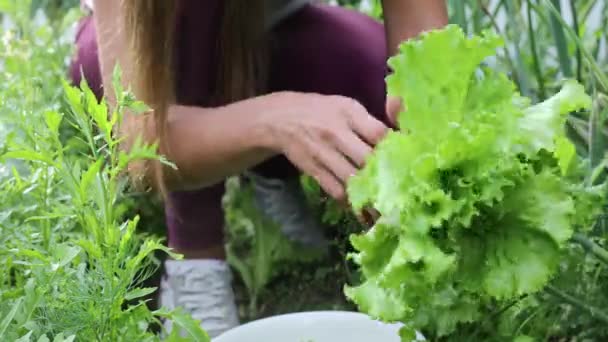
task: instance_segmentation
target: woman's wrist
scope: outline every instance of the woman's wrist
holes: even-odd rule
[[[289,111],[293,111],[302,98],[305,94],[293,92],[277,92],[258,97],[257,99],[260,110],[259,109],[256,122],[254,125],[253,139],[259,143],[260,147],[279,154],[285,152],[286,138],[289,128],[284,123],[281,117],[287,115]]]

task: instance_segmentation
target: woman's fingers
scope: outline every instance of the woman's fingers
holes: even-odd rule
[[[316,174],[318,175],[313,178],[316,178],[319,184],[327,194],[339,202],[345,202],[347,197],[345,188],[343,184],[329,171],[324,168],[320,167]]]
[[[279,149],[302,171],[315,178],[326,192],[339,201],[346,199],[346,186],[350,178],[363,166],[374,148],[388,133],[389,127],[368,113],[364,106],[352,99],[338,96],[313,96],[307,95],[302,103],[301,112],[297,111],[291,116],[289,111],[281,117],[284,122],[274,127],[281,127],[276,131],[281,133],[279,141]]]
[[[340,159],[331,156],[332,152],[337,154],[331,145],[318,143],[307,138],[302,140],[300,144],[296,144],[293,148],[287,151],[286,155],[301,171],[315,179],[324,191],[330,196],[338,201],[344,201],[346,197],[345,187],[339,177],[336,173],[345,174],[352,172],[349,168],[349,164],[336,166],[337,163],[340,164]],[[337,169],[341,171],[334,171]]]
[[[341,153],[351,160],[354,165],[358,168],[362,168],[364,165],[367,158],[372,152],[372,147],[362,140],[358,135],[353,132],[346,132],[345,134],[337,139],[335,143],[335,146],[338,150]]]
[[[371,115],[362,107],[351,113],[350,121],[349,123],[352,130],[371,146],[377,145],[385,136],[388,132],[389,128],[380,121]]]
[[[338,178],[344,187],[347,183],[349,178],[355,174],[357,170],[355,166],[341,153],[331,145],[320,146],[317,147],[317,152],[315,156],[317,162],[321,164],[337,178]]]
[[[302,171],[316,180],[321,188],[331,197],[338,201],[344,201],[346,197],[345,188],[341,181],[335,175],[319,162],[317,162],[313,159],[309,159],[308,161],[303,163],[299,166]]]
[[[386,103],[386,112],[388,119],[390,123],[394,128],[398,127],[398,115],[404,108],[401,99],[393,96],[388,96]]]

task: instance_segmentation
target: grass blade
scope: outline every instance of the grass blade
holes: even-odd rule
[[[5,333],[16,314],[17,312],[20,308],[23,301],[23,298],[19,298],[12,308],[11,310],[4,319],[0,323],[0,337],[4,336]]]
[[[481,10],[489,19],[491,24],[494,29],[498,34],[503,35],[503,33],[496,19],[500,8],[504,5],[504,1],[501,0],[496,6],[493,11],[489,11],[491,10],[481,1],[483,0],[477,0],[478,6]],[[514,63],[507,48],[504,44],[502,48],[505,60],[511,70],[515,70]],[[516,79],[515,81],[517,82],[517,74],[513,75]]]
[[[504,5],[505,0],[500,0],[492,12],[492,18],[496,18],[499,12]]]
[[[576,8],[575,1],[571,0],[569,2],[571,11],[573,18],[573,24],[572,24],[574,32],[576,33],[577,37],[580,37],[580,30],[578,18],[578,13]],[[580,47],[577,46],[576,55],[576,76],[578,81],[581,82],[582,80],[582,57]]]
[[[556,20],[559,20],[563,27],[570,36],[573,39],[583,55],[590,68],[601,87],[601,90],[605,92],[608,90],[608,76],[602,70],[602,69],[593,57],[585,47],[582,41],[564,20],[560,15]],[[544,0],[548,7],[555,15],[560,14],[557,10],[549,0]]]
[[[475,0],[471,0],[469,3],[471,9],[473,13],[472,14],[473,32],[476,33],[481,33],[484,28],[483,22],[483,18],[484,14],[482,10],[478,5],[477,7],[477,3]]]
[[[555,18],[559,21],[570,37],[574,40],[581,52],[584,58],[588,64],[593,74],[604,92],[608,90],[608,76],[604,73],[599,65],[589,51],[585,47],[583,43],[576,33],[572,29],[564,20],[561,16],[560,13],[550,0],[544,0],[544,2],[549,9],[552,13]]]
[[[580,10],[582,22],[586,22],[588,18],[595,6],[596,6],[597,2],[596,0],[591,0],[593,1],[587,1],[583,3]]]
[[[523,58],[519,44],[519,39],[513,39],[522,35],[519,31],[516,35],[510,35],[513,41],[513,46],[515,50],[515,56],[516,60],[514,72],[516,73],[517,77],[517,83],[519,87],[521,93],[525,96],[530,97],[531,93],[530,87],[530,83],[527,75],[526,64]],[[522,26],[517,22],[517,18],[519,18],[519,14],[516,10],[514,3],[511,1],[506,1],[505,4],[508,14],[509,26],[513,28],[518,28]]]
[[[606,39],[606,34],[602,34],[602,30],[605,31],[608,26],[608,4],[603,4],[604,8],[602,10],[600,28],[596,33],[596,41],[593,53],[595,60],[599,60],[599,54],[601,49],[600,48],[603,41],[608,46],[608,42]]]
[[[563,30],[562,25],[558,18],[562,19],[560,0],[546,0],[555,11],[550,15],[551,21],[551,26],[553,33],[553,35],[558,53],[559,64],[564,77],[569,78],[573,76],[572,72],[566,39]]]
[[[467,35],[468,31],[466,16],[465,1],[459,0],[451,0],[449,4],[452,9],[453,15],[451,19],[452,22],[459,25]]]
[[[608,108],[606,108],[602,111],[598,102],[593,109],[589,121],[590,129],[590,136],[589,153],[591,170],[593,170],[604,161],[606,150],[606,145],[605,136],[603,130],[605,119],[608,114]],[[605,176],[603,175],[596,180],[602,182]]]
[[[546,97],[546,93],[544,80],[540,64],[536,42],[536,35],[534,31],[532,16],[532,0],[527,0],[527,11],[528,31],[529,35],[530,47],[533,59],[533,66],[537,81],[539,89],[538,91],[540,100],[544,100]]]

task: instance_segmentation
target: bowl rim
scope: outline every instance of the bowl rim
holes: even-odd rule
[[[326,316],[333,316],[343,318],[354,318],[358,320],[366,320],[395,329],[396,333],[404,325],[398,322],[394,323],[383,322],[368,315],[367,314],[355,311],[335,310],[314,310],[312,311],[307,311],[287,313],[273,316],[266,317],[244,323],[224,332],[213,339],[212,342],[222,342],[224,338],[228,338],[235,334],[237,330],[241,330],[246,327],[261,326],[268,324],[269,321],[279,321],[296,317]]]

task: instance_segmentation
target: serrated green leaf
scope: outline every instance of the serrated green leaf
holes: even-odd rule
[[[199,321],[195,320],[192,316],[184,312],[182,308],[179,308],[173,311],[169,311],[165,309],[158,310],[154,312],[158,316],[167,318],[171,320],[173,324],[173,331],[176,331],[176,336],[179,330],[184,330],[188,335],[190,341],[203,342],[209,342],[211,341],[208,335],[205,331],[201,326]]]
[[[31,337],[33,333],[33,331],[29,331],[28,333],[19,338],[20,339],[15,340],[15,342],[29,342],[31,341]]]
[[[28,258],[31,258],[39,260],[44,262],[48,262],[49,258],[45,255],[40,252],[40,251],[32,249],[19,249],[14,251],[16,255],[20,256],[24,256]]]
[[[64,337],[64,333],[58,333],[60,334],[56,335],[53,341],[54,342],[72,342],[75,340],[76,336],[77,335],[73,335],[66,337],[68,338]]]
[[[406,317],[411,309],[406,305],[400,297],[402,293],[397,289],[388,289],[370,281],[364,283],[356,287],[345,287],[345,294],[359,305],[360,309],[372,317],[377,317],[389,321],[394,321],[401,320]]]
[[[58,135],[59,133],[59,127],[61,123],[62,117],[63,116],[59,113],[54,111],[48,111],[50,112],[45,112],[44,117],[45,117],[45,121],[48,127],[52,134]]]
[[[590,108],[592,103],[590,96],[585,93],[584,87],[580,84],[573,80],[568,80],[557,94],[540,103],[530,107],[524,111],[524,115],[519,122],[519,127],[523,132],[526,139],[524,143],[532,152],[536,152],[542,149],[552,152],[555,148],[555,143],[558,138],[565,137],[565,123],[567,118],[567,114],[574,111]]]
[[[41,153],[35,151],[29,150],[18,150],[14,151],[10,151],[6,153],[1,157],[11,159],[16,159],[28,161],[33,162],[41,162],[46,164],[50,166],[56,166],[54,160],[50,157]]]
[[[192,340],[188,337],[187,337],[180,335],[180,333],[178,329],[172,329],[168,336],[167,337],[166,341],[169,342],[189,342]]]
[[[555,155],[562,174],[563,176],[569,175],[574,163],[576,160],[576,149],[574,145],[571,141],[564,137],[557,137],[555,143]]]
[[[37,341],[38,342],[50,342],[50,339],[45,335],[41,335]]]
[[[23,302],[23,298],[20,298],[16,300],[11,309],[5,317],[4,316],[2,320],[0,323],[0,338],[3,338],[10,324],[15,317]]]
[[[125,300],[131,300],[147,296],[155,292],[158,289],[155,287],[149,287],[145,288],[139,288],[129,291],[125,296]]]
[[[135,101],[133,102],[128,104],[128,109],[129,109],[135,113],[133,114],[143,114],[148,112],[151,111],[151,108],[141,101]]]
[[[100,247],[96,244],[89,240],[82,240],[82,239],[78,241],[77,240],[76,245],[80,246],[89,256],[90,258],[94,259],[98,259],[102,257],[102,251]]]
[[[74,114],[78,116],[84,116],[85,114],[84,108],[81,102],[81,92],[75,87],[71,86],[65,79],[62,83],[63,84],[64,92],[67,101]]]
[[[52,269],[56,270],[65,266],[74,260],[82,250],[76,246],[72,246],[65,244],[61,244],[56,246],[53,259],[54,261],[51,265]]]
[[[413,132],[419,132],[420,136],[426,139],[431,139],[434,134],[425,134],[437,129],[441,130],[447,123],[459,121],[463,113],[454,110],[462,107],[465,103],[467,86],[474,71],[483,59],[493,54],[496,48],[502,44],[502,40],[499,36],[488,31],[483,37],[476,36],[467,40],[462,30],[454,25],[450,25],[440,32],[430,32],[422,34],[419,39],[401,45],[399,54],[389,59],[388,63],[392,70],[418,70],[409,77],[404,77],[398,72],[390,75],[387,79],[388,91],[390,95],[400,97],[406,105],[407,109],[399,114],[399,128]],[[408,120],[409,116],[419,112],[427,115],[417,117],[417,120]],[[419,96],[419,90],[412,92],[411,87],[416,87],[425,91],[425,96]],[[446,47],[459,53],[439,53],[439,51],[445,51]],[[437,121],[445,124],[438,126]]]
[[[82,194],[86,194],[90,193],[90,187],[93,182],[100,172],[104,161],[103,159],[98,159],[94,164],[90,165],[89,169],[83,174],[80,183],[80,190]]]

